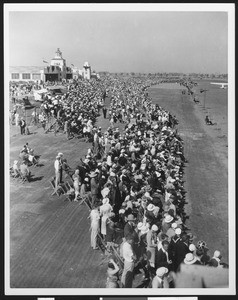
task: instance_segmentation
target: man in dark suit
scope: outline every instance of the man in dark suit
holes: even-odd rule
[[[125,224],[124,231],[124,236],[126,239],[128,235],[129,236],[134,235],[135,231],[135,227],[134,222],[135,222],[135,218],[133,214],[129,214],[127,217],[127,223]]]
[[[189,247],[189,237],[186,233],[182,233],[184,234],[181,234],[181,240],[176,243],[175,247],[174,251],[175,250],[174,264],[175,270],[176,272],[178,269],[178,268],[183,261],[186,255],[186,254],[190,252]]]
[[[180,228],[176,228],[175,231],[175,235],[172,237],[170,242],[168,251],[173,262],[173,270],[175,270],[175,265],[174,267],[175,261],[175,257],[176,247],[177,243],[181,240],[180,236],[182,232]]]
[[[133,240],[132,245],[134,251],[137,255],[138,251],[139,239],[137,232],[135,230],[135,225],[134,223],[136,219],[135,218],[133,214],[129,214],[127,217],[127,223],[125,224],[124,231],[124,238],[125,236],[126,240],[129,235],[132,239]]]
[[[169,256],[168,250],[169,246],[169,242],[166,240],[165,239],[162,243],[162,248],[158,250],[156,247],[155,264],[155,269],[157,269],[161,267],[164,267],[170,270],[172,265],[172,261]]]

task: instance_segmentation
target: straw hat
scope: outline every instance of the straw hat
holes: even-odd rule
[[[171,215],[167,214],[168,215],[165,215],[164,221],[166,222],[164,223],[169,223],[174,219]]]
[[[137,229],[140,230],[141,230],[142,226],[143,228],[143,223],[141,222],[140,221],[137,225]]]
[[[217,249],[214,253],[214,257],[217,258],[221,258],[221,252],[218,250]]]
[[[175,234],[178,235],[179,235],[183,232],[182,231],[180,228],[176,228],[175,230]]]
[[[196,246],[194,244],[190,244],[189,246],[189,250],[193,252],[194,251],[196,250]]]
[[[154,224],[153,226],[152,224],[151,230],[156,232],[157,230],[158,232],[158,226]]]
[[[176,224],[178,223],[172,223],[171,227],[174,229],[176,229],[178,225]]]
[[[89,177],[92,178],[96,177],[98,174],[95,172],[91,172],[93,173],[89,174]]]
[[[142,235],[147,233],[149,230],[149,228],[145,225],[143,225],[141,229],[142,230],[140,230]]]
[[[197,258],[191,253],[187,253],[184,259],[184,263],[188,265],[194,264],[197,260]]]
[[[149,211],[153,211],[155,207],[154,204],[149,204],[147,207],[148,212]]]
[[[135,218],[133,214],[130,214],[127,216],[127,220],[130,221],[135,221]]]
[[[168,269],[164,267],[161,267],[157,269],[156,272],[156,276],[161,277],[162,277],[166,274],[168,273]]]

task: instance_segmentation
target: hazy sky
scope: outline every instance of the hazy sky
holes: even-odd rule
[[[9,62],[11,66],[38,66],[43,65],[43,58],[49,62],[58,47],[62,52],[68,66],[73,64],[81,69],[84,62],[88,61],[94,70],[99,71],[122,72],[180,72],[227,73],[228,45],[228,17],[226,12],[106,12],[9,12]]]

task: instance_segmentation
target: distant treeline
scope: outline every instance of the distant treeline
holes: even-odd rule
[[[226,79],[228,78],[228,74],[211,74],[191,73],[187,74],[183,73],[178,73],[174,72],[170,73],[162,72],[164,73],[145,73],[125,72],[111,72],[103,71],[101,72],[97,72],[101,75],[112,75],[125,76],[146,77],[150,76],[157,77],[166,78],[170,78],[172,77],[177,79],[181,79],[181,77],[190,77],[200,79],[208,79],[206,78],[214,79],[212,78]]]

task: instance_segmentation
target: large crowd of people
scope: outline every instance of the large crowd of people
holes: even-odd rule
[[[135,274],[141,273],[143,277],[144,287],[159,288],[174,288],[174,280],[172,274],[179,271],[181,264],[220,267],[228,267],[221,259],[221,253],[217,249],[211,257],[205,241],[194,242],[194,237],[186,225],[187,216],[185,207],[186,201],[186,191],[184,187],[184,169],[187,161],[184,155],[184,145],[176,127],[178,120],[158,104],[154,104],[148,93],[148,87],[159,82],[148,79],[144,80],[131,78],[124,80],[118,77],[107,77],[99,81],[77,81],[66,85],[67,91],[63,96],[46,96],[42,105],[42,111],[47,116],[51,113],[62,127],[68,138],[81,134],[91,145],[75,170],[69,168],[62,152],[56,156],[55,167],[55,187],[62,183],[62,172],[66,171],[72,183],[72,201],[86,202],[90,209],[91,231],[91,247],[96,250],[105,245],[104,251],[108,258],[108,266],[106,288],[132,288]],[[97,126],[96,119],[100,112],[109,120],[109,128],[104,132]],[[110,107],[105,106],[105,98],[110,99]],[[180,83],[186,87],[186,83]]]

